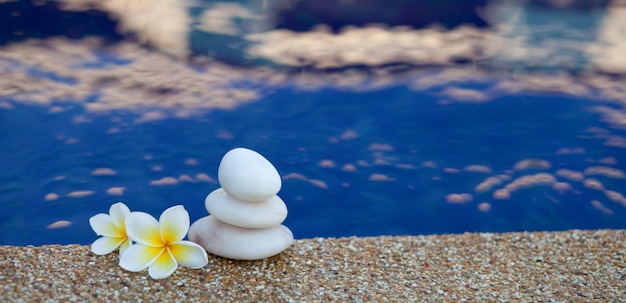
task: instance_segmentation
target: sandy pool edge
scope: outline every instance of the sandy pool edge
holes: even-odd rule
[[[418,236],[395,236],[301,239],[284,252],[268,259],[255,261],[232,261],[209,255],[209,265],[199,270],[180,268],[166,280],[152,280],[146,272],[132,273],[119,268],[117,253],[104,256],[94,255],[85,245],[0,246],[0,284],[3,288],[0,297],[14,302],[57,301],[87,302],[110,301],[178,302],[203,301],[226,302],[318,302],[339,301],[362,302],[382,301],[417,302],[441,300],[532,301],[567,301],[626,302],[626,230],[572,230],[563,232],[477,233]]]

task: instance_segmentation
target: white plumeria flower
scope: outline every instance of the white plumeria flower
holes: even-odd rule
[[[131,213],[128,207],[123,203],[119,202],[110,206],[109,215],[102,213],[96,215],[90,218],[89,222],[93,230],[99,235],[103,236],[95,241],[91,246],[92,252],[98,255],[104,255],[110,253],[119,247],[120,251],[120,255],[131,246],[131,242],[126,233],[125,220],[126,216]]]
[[[190,224],[189,214],[182,205],[167,208],[161,215],[158,221],[149,214],[142,212],[131,212],[126,219],[126,226],[128,235],[136,244],[132,245],[120,258],[120,266],[128,271],[137,272],[148,268],[149,275],[154,279],[161,279],[169,277],[177,268],[179,264],[188,267],[198,269],[209,263],[206,251],[196,243],[182,240],[187,234]]]

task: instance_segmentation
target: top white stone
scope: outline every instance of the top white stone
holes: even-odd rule
[[[243,148],[235,148],[225,154],[220,163],[218,170],[218,180],[223,189],[231,196],[237,199],[245,201],[262,201],[270,198],[278,193],[282,185],[280,176],[277,170],[268,160],[258,153],[249,149]]]

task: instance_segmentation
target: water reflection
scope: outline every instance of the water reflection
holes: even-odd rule
[[[0,55],[3,59],[1,68],[5,75],[0,84],[0,95],[7,97],[19,102],[47,105],[56,105],[49,110],[54,114],[64,111],[63,103],[79,103],[89,112],[110,112],[116,110],[129,110],[143,113],[136,119],[138,123],[163,119],[171,116],[188,117],[199,110],[218,108],[233,108],[239,104],[259,99],[259,92],[254,89],[245,87],[246,75],[255,73],[225,66],[215,63],[201,67],[191,67],[166,55],[152,52],[133,44],[125,43],[105,48],[95,39],[75,41],[61,38],[54,38],[45,40],[31,40],[16,44],[11,44],[0,50]],[[76,123],[89,122],[87,117],[76,117]],[[5,107],[11,106],[4,101]],[[104,50],[105,54],[98,53]]]
[[[298,237],[393,233],[428,233],[514,229],[622,227],[625,209],[626,97],[623,30],[626,11],[615,1],[580,9],[575,1],[567,10],[542,3],[468,1],[475,9],[454,22],[419,24],[393,23],[369,24],[387,17],[355,14],[342,20],[335,19],[338,11],[354,9],[354,3],[300,1],[221,2],[211,1],[101,1],[63,0],[47,2],[0,1],[8,13],[11,37],[0,41],[0,136],[3,174],[0,186],[10,210],[0,214],[5,230],[21,229],[29,217],[37,217],[38,226],[13,235],[0,234],[0,243],[45,243],[47,236],[62,242],[90,242],[91,235],[81,231],[89,217],[117,198],[163,210],[173,202],[185,203],[190,212],[204,213],[202,200],[217,184],[215,173],[219,157],[231,147],[245,145],[262,151],[277,163],[283,177],[286,202],[291,200],[289,221]],[[49,34],[34,35],[34,26],[21,27],[20,16],[37,9],[61,20],[68,11],[75,20],[96,15],[111,22],[111,29],[101,18],[93,29],[87,24],[72,32],[72,26],[61,24]],[[381,3],[365,0],[363,10],[371,10]],[[71,230],[72,235],[49,234],[56,230]],[[298,12],[311,18],[298,22]],[[429,9],[443,12],[448,8],[433,6]]]
[[[258,90],[240,85],[247,80],[264,80],[276,85],[287,80],[286,74],[268,69],[243,70],[211,61],[190,66],[165,54],[172,54],[184,59],[195,46],[187,39],[195,30],[236,37],[242,41],[226,47],[206,45],[203,53],[219,58],[228,52],[241,53],[240,62],[255,59],[297,69],[302,74],[297,79],[300,86],[307,89],[318,89],[330,85],[376,89],[394,84],[398,66],[468,66],[458,70],[418,77],[413,85],[419,89],[471,79],[478,82],[485,77],[484,71],[504,68],[514,73],[486,90],[451,86],[441,90],[442,104],[486,102],[495,95],[523,90],[558,91],[578,96],[625,100],[626,94],[620,81],[612,76],[626,71],[620,59],[624,44],[619,33],[626,18],[618,18],[626,12],[620,7],[598,7],[589,14],[577,10],[551,11],[546,8],[498,2],[480,9],[490,28],[462,24],[452,29],[438,28],[385,27],[381,25],[347,26],[335,33],[329,26],[321,24],[306,32],[275,29],[271,16],[289,6],[279,1],[265,1],[261,7],[254,9],[241,3],[227,2],[210,2],[200,5],[182,1],[161,1],[157,4],[147,1],[92,1],[60,0],[60,9],[76,12],[90,12],[96,9],[108,12],[113,20],[118,20],[117,28],[124,34],[133,33],[139,42],[158,48],[163,54],[151,52],[133,43],[119,43],[105,48],[106,40],[90,36],[80,40],[56,38],[11,43],[2,49],[2,72],[11,76],[3,81],[0,94],[29,102],[49,103],[53,100],[73,100],[98,99],[85,105],[90,112],[151,106],[177,108],[176,116],[185,117],[191,115],[195,108],[233,108],[236,104],[258,99],[262,96]],[[600,105],[596,109],[612,124],[625,125],[624,112]],[[169,117],[164,112],[156,110],[144,114],[138,121],[151,121]],[[241,30],[239,20],[256,20],[254,30]],[[351,67],[371,67],[367,74],[375,73],[375,79],[364,77],[363,70]],[[520,73],[536,69],[547,70],[548,74]],[[550,18],[557,14],[576,14],[569,18]],[[547,18],[556,23],[547,25],[542,20]],[[588,19],[593,26],[579,26]],[[340,70],[320,73],[315,70]],[[540,38],[527,36],[540,33]],[[574,65],[560,64],[566,61]]]

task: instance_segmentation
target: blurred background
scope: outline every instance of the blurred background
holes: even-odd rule
[[[156,216],[171,205],[183,204],[194,220],[207,215],[203,198],[217,187],[217,167],[222,156],[235,146],[257,150],[274,164],[284,180],[279,194],[290,210],[286,222],[296,238],[615,228],[626,228],[626,0],[601,1],[355,0],[298,0],[229,1],[185,0],[86,0],[22,1],[0,0],[0,228],[0,245],[89,243],[96,239],[87,219],[118,201]]]

